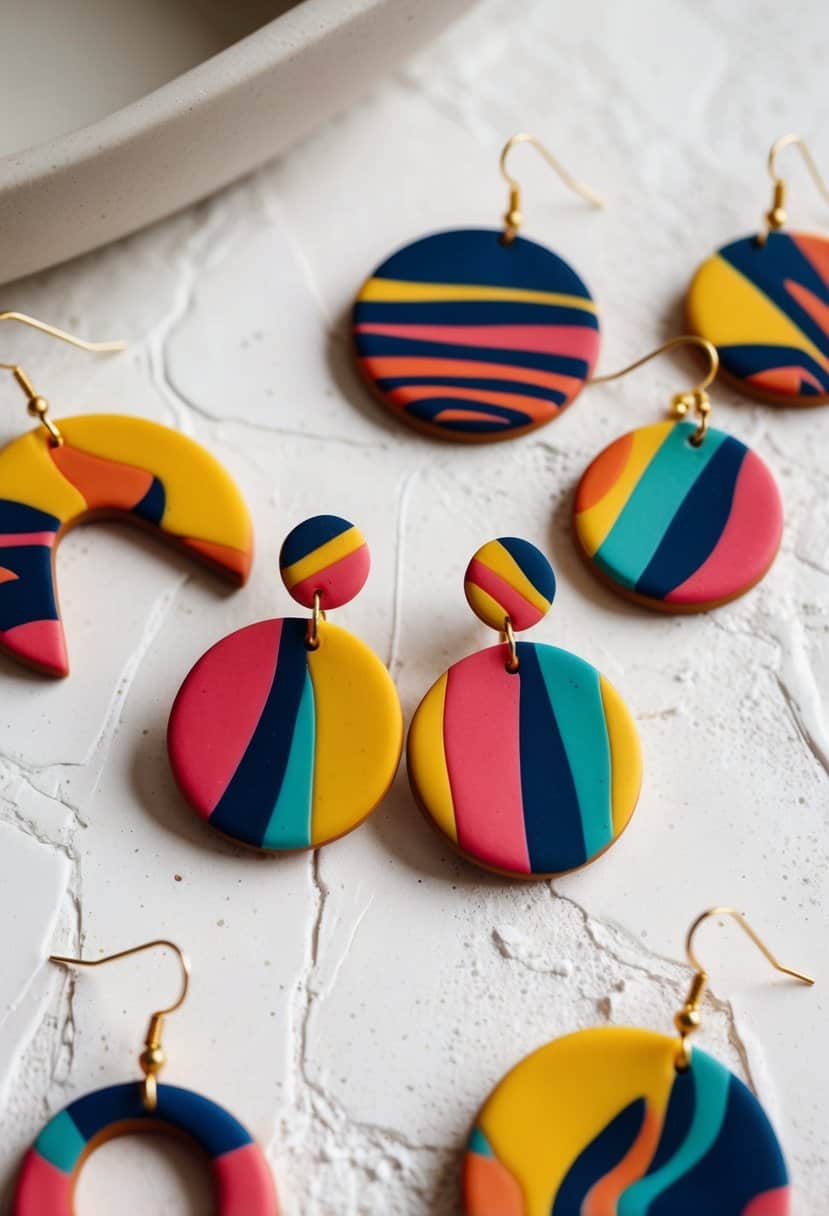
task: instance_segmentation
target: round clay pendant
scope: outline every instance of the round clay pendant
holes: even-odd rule
[[[782,506],[778,487],[766,464],[740,441],[712,427],[699,445],[691,441],[697,427],[691,422],[666,421],[634,430],[618,439],[597,456],[583,476],[576,495],[574,523],[578,543],[594,571],[620,593],[648,607],[671,612],[701,612],[741,596],[763,578],[776,556],[782,535]]]
[[[581,1031],[554,1041],[525,1058],[499,1084],[483,1106],[468,1143],[463,1172],[463,1199],[465,1216],[583,1216],[615,1213],[621,1216],[786,1216],[790,1211],[789,1179],[781,1148],[765,1112],[748,1087],[713,1058],[695,1048],[687,1071],[676,1071],[677,1039],[642,1029],[611,1027]]]
[[[829,239],[823,236],[793,232],[770,232],[763,243],[754,235],[726,245],[699,267],[689,288],[686,304],[688,324],[693,332],[715,343],[723,372],[747,394],[778,404],[807,406],[829,403]]]
[[[549,249],[519,236],[507,245],[498,230],[461,229],[433,234],[404,247],[381,264],[360,290],[354,310],[353,331],[359,369],[390,412],[417,428],[442,438],[474,442],[511,438],[555,419],[577,395],[592,371],[599,349],[599,329],[596,306],[585,284],[569,265]]]
[[[434,825],[467,859],[508,876],[527,879],[549,877],[576,869],[595,859],[617,839],[633,815],[641,783],[641,756],[635,725],[619,694],[592,665],[566,651],[548,645],[516,642],[517,670],[509,670],[510,650],[503,644],[480,651],[453,665],[427,693],[413,717],[408,739],[408,773],[415,798]],[[468,600],[479,617],[495,627],[526,628],[548,610],[556,586],[548,562],[534,546],[511,537],[487,543],[470,562],[465,582]]]
[[[173,771],[184,796],[196,812],[231,839],[267,851],[307,849],[326,844],[356,828],[378,806],[394,779],[402,748],[402,714],[396,688],[384,664],[364,642],[333,623],[320,619],[313,639],[308,618],[284,618],[251,624],[221,640],[196,663],[179,690],[168,724],[168,750]],[[344,604],[360,589],[368,572],[368,551],[361,534],[346,521],[326,515],[307,522],[292,532],[284,544],[280,561],[284,582],[298,602],[313,605],[316,593],[322,606]]]

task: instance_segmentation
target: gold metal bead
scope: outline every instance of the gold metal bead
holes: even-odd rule
[[[38,418],[42,420],[47,415],[49,407],[47,400],[38,395],[31,398],[27,405],[27,409],[30,415]]]
[[[776,231],[784,227],[787,220],[787,213],[783,207],[774,207],[767,213],[766,218],[769,227],[772,231]]]
[[[686,1006],[675,1014],[674,1023],[677,1030],[683,1037],[698,1030],[701,1024],[701,1016],[698,1010]]]
[[[161,1071],[165,1064],[167,1059],[166,1054],[161,1047],[148,1048],[141,1054],[139,1062],[142,1069],[147,1075],[154,1075]]]

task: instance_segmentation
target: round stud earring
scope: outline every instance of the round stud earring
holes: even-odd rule
[[[393,415],[431,435],[470,443],[514,437],[554,420],[582,389],[598,356],[599,326],[596,305],[580,276],[556,253],[517,234],[523,221],[519,183],[506,170],[507,157],[516,143],[530,142],[570,188],[597,207],[605,204],[597,194],[571,177],[536,137],[525,132],[512,137],[502,150],[500,166],[511,193],[503,229],[457,229],[428,235],[399,250],[379,266],[359,291],[354,311],[353,334],[358,366],[366,381]]]
[[[261,850],[276,851],[317,848],[353,830],[376,808],[393,782],[402,749],[402,714],[396,688],[384,664],[364,642],[326,619],[326,611],[346,604],[362,589],[370,569],[369,549],[359,529],[339,517],[324,515],[307,520],[289,533],[280,553],[280,569],[285,586],[296,601],[313,612],[310,618],[273,619],[246,626],[217,643],[194,665],[176,697],[168,726],[168,753],[181,792],[194,810],[225,836]]]
[[[549,562],[537,548],[525,540],[507,537],[486,543],[472,558],[465,576],[465,594],[474,613],[488,626],[502,632],[505,641],[455,663],[426,694],[414,716],[408,736],[408,771],[413,794],[429,819],[464,857],[484,867],[515,878],[546,878],[579,868],[596,859],[613,844],[630,821],[638,798],[642,771],[640,748],[634,723],[618,692],[591,664],[562,649],[543,644],[516,641],[514,634],[539,622],[552,605],[556,582]]]

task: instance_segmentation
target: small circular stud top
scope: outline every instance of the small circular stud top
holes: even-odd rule
[[[555,595],[556,581],[551,565],[542,552],[528,541],[512,537],[503,537],[488,542],[475,552],[465,573],[464,588],[468,603],[478,618],[491,628],[502,631],[507,617],[515,631],[523,631],[538,623],[549,610]]]
[[[282,546],[279,561],[282,579],[291,596],[305,608],[314,608],[315,593],[320,592],[320,604],[323,609],[337,608],[351,601],[364,586],[370,570],[370,553],[362,533],[349,521],[333,515],[319,515],[302,522],[289,533]]]

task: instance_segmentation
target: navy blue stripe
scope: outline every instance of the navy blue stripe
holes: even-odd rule
[[[562,293],[590,299],[586,286],[572,268],[552,251],[544,246],[520,236],[508,245],[502,243],[500,231],[495,229],[457,229],[429,235],[406,246],[395,253],[376,270],[374,277],[407,281],[470,285],[501,286]]]
[[[19,533],[40,532],[48,531],[57,532],[61,525],[61,520],[55,516],[13,500],[0,499],[0,535]]]
[[[645,1099],[640,1097],[634,1100],[608,1123],[578,1156],[561,1183],[555,1195],[551,1216],[578,1216],[582,1211],[584,1202],[592,1187],[612,1170],[629,1152],[640,1133],[646,1111]],[[732,1216],[736,1216],[738,1209],[734,1209]]]
[[[805,351],[795,347],[758,344],[735,344],[719,348],[722,360],[730,374],[744,379],[765,371],[782,367],[793,367],[809,373],[821,384],[824,392],[829,392],[829,371],[822,367]],[[820,391],[807,382],[801,382],[800,391],[802,395],[821,395]]]
[[[512,537],[498,537],[499,542],[507,551],[536,590],[551,602],[555,596],[556,584],[554,573],[548,560],[534,545],[524,539]]]
[[[354,323],[365,323],[447,325],[541,325],[574,326],[599,330],[598,315],[585,309],[542,303],[517,302],[505,300],[421,301],[358,301],[354,308]]]
[[[210,824],[229,836],[259,847],[262,841],[282,786],[294,733],[299,704],[304,687],[307,667],[306,622],[299,618],[286,618],[283,622],[278,656],[273,682],[261,716],[243,757],[224,794],[210,817]]]
[[[730,515],[737,477],[748,450],[745,445],[727,435],[686,495],[647,566],[636,584],[637,593],[661,600],[699,569],[717,545]]]
[[[670,1161],[679,1150],[689,1133],[696,1106],[696,1095],[693,1071],[689,1069],[683,1072],[676,1070],[658,1144],[645,1176],[654,1174]]]
[[[513,427],[528,426],[533,420],[530,415],[512,408],[479,403],[470,395],[469,399],[435,397],[414,402],[405,407],[405,413],[422,421],[431,422],[444,410],[467,411],[491,416],[493,420],[491,424],[482,419],[454,420],[447,422],[436,421],[434,425],[443,426],[450,430],[465,429],[475,432],[501,431],[506,432],[509,428],[498,422],[498,419],[507,420]]]
[[[52,567],[52,549],[45,545],[17,546],[0,549],[0,567],[14,572],[18,578],[0,583],[0,631],[5,631],[18,625],[34,621],[59,619],[54,590]]]
[[[282,546],[279,562],[281,568],[285,568],[304,558],[321,546],[350,529],[353,525],[348,521],[333,515],[319,515],[305,521],[290,532]]]
[[[425,357],[435,359],[457,359],[469,362],[483,362],[537,369],[569,375],[581,379],[586,378],[588,370],[586,360],[560,355],[482,347],[421,341],[375,335],[360,334],[356,336],[356,346],[359,355],[365,357],[387,356],[408,357]]]
[[[160,525],[164,514],[166,503],[166,494],[164,486],[158,477],[154,477],[150,487],[143,499],[131,509],[133,513],[151,524]]]
[[[155,1111],[149,1113],[143,1106],[141,1082],[136,1081],[91,1092],[71,1104],[67,1111],[81,1135],[88,1141],[105,1129],[126,1121],[141,1120],[160,1121],[189,1133],[212,1159],[251,1143],[251,1136],[231,1114],[200,1095],[178,1087],[160,1084],[158,1088],[158,1103]]]
[[[817,271],[803,254],[787,233],[770,233],[765,243],[761,245],[753,238],[744,238],[725,247],[720,251],[722,257],[753,283],[757,288],[780,308],[822,352],[829,354],[829,337],[823,329],[795,299],[786,288],[785,281],[791,280],[805,287],[829,308],[829,290]]]
[[[421,376],[384,378],[377,381],[377,386],[380,390],[389,392],[398,387],[419,386],[434,386],[438,388],[448,386],[478,390],[520,394],[537,399],[551,401],[558,405],[563,404],[567,395],[560,391],[517,381],[454,376]]]
[[[531,870],[535,873],[558,873],[583,865],[587,857],[577,791],[533,643],[522,642],[517,644],[520,686],[520,706],[519,710],[521,782],[525,827]]]

